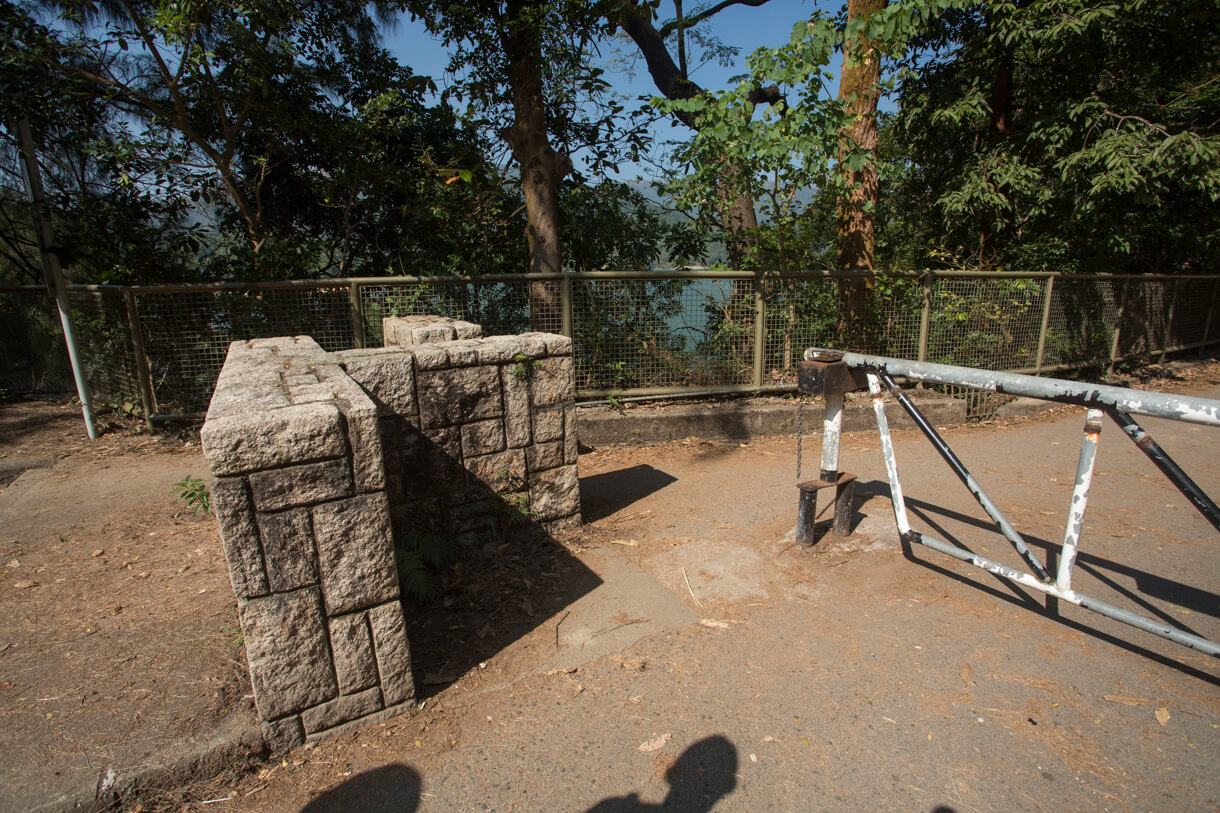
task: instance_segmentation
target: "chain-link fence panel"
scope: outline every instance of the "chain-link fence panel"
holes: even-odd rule
[[[143,409],[140,398],[137,371],[125,301],[120,290],[94,291],[71,290],[69,296],[79,355],[85,368],[91,395],[95,405],[106,405],[132,415],[142,415]]]
[[[1118,357],[1135,356],[1160,351],[1165,333],[1165,320],[1167,313],[1166,282],[1159,280],[1137,280],[1126,281],[1126,291],[1119,328]]]
[[[933,284],[926,361],[997,370],[1029,369],[1035,364],[1046,283],[1045,279],[1009,278],[976,279],[955,277],[939,279]]]
[[[1167,347],[1169,349],[1194,346],[1205,341],[1205,331],[1208,326],[1207,321],[1216,289],[1216,282],[1212,280],[1201,280],[1181,279],[1176,282],[1173,297],[1173,311]]]
[[[532,283],[524,281],[450,282],[387,281],[383,283],[359,283],[358,294],[367,346],[383,346],[382,319],[390,317],[416,315],[436,315],[465,320],[482,326],[485,335],[501,335],[518,334],[533,329],[558,333],[561,313],[556,312],[552,320],[543,319],[541,327],[532,327],[530,319]],[[559,290],[556,286],[554,296],[559,297]]]
[[[572,280],[572,317],[577,389],[595,391],[689,387],[693,389],[748,384],[752,381],[755,299],[752,280],[664,278],[660,273],[657,280],[588,278]]]
[[[141,290],[136,297],[157,411],[164,414],[185,414],[205,411],[231,341],[278,336],[309,335],[328,351],[353,347],[353,332],[351,306],[346,286],[326,287],[301,287],[285,289],[203,290],[156,292]]]
[[[1046,332],[1042,365],[1046,367],[1083,364],[1108,359],[1112,346],[1122,285],[1110,279],[1085,279],[1059,278],[1054,281]]]
[[[1043,336],[1042,367],[1081,366],[1109,361],[1117,328],[1119,357],[1202,342],[1213,311],[1217,285],[1214,279],[1145,280],[1055,278],[1049,309],[1044,309],[1048,280],[1044,277],[844,277],[782,276],[766,278],[759,300],[755,279],[656,274],[646,276],[571,275],[565,279],[334,281],[135,291],[156,413],[185,414],[205,411],[230,341],[277,335],[310,335],[326,350],[382,345],[382,317],[436,313],[481,324],[489,336],[533,331],[562,332],[571,319],[578,389],[586,392],[699,391],[753,385],[758,361],[763,386],[792,384],[806,346],[835,347],[904,358],[920,358],[925,285],[928,291],[926,361],[1003,370],[1030,369],[1038,363],[1039,337]],[[104,396],[138,404],[139,387],[122,289],[87,290],[73,288],[73,301],[92,382]],[[0,293],[5,346],[24,348],[23,355],[5,353],[4,376],[49,380],[68,367],[54,335],[54,303],[44,297]],[[995,405],[985,395],[969,394],[971,414],[984,417]],[[763,309],[761,357],[755,355],[759,304]]]
[[[28,394],[35,393],[69,392],[74,389],[73,378],[65,346],[56,303],[42,288],[0,290],[0,392]]]

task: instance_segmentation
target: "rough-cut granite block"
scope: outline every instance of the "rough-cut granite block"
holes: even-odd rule
[[[340,693],[344,695],[352,694],[375,685],[378,678],[372,643],[371,634],[365,612],[329,618],[331,645]]]
[[[574,397],[574,376],[572,358],[568,355],[541,360],[535,364],[530,378],[532,402],[537,406],[548,406],[572,401]]]
[[[564,465],[564,444],[558,440],[535,444],[526,448],[528,469],[531,473]]]
[[[542,520],[552,520],[578,513],[580,509],[579,484],[576,465],[566,465],[558,468],[530,475],[530,511]]]
[[[418,388],[421,424],[423,428],[428,429],[475,420],[500,417],[502,413],[499,373],[497,367],[487,366],[438,370],[421,370],[418,374]]]
[[[399,589],[387,506],[384,494],[378,493],[320,505],[312,509],[322,591],[328,615],[333,616],[357,610],[397,598]]]
[[[383,461],[383,451],[376,408],[368,401],[358,407],[350,406],[344,410],[348,435],[352,452],[352,469],[357,491],[366,493],[384,490],[385,484],[385,471]]]
[[[541,342],[545,348],[545,353],[552,356],[571,355],[573,351],[572,339],[561,334],[531,332],[522,334],[518,338],[529,340],[536,340]]]
[[[576,464],[578,460],[579,450],[576,417],[576,412],[574,404],[570,403],[564,406],[564,450],[563,455],[565,464]]]
[[[533,430],[533,439],[535,443],[563,439],[564,417],[562,408],[536,408],[533,412],[532,426]]]
[[[245,478],[215,478],[212,484],[213,509],[218,520],[220,533],[235,595],[239,598],[251,598],[269,593],[269,584],[264,568],[264,561]]]
[[[352,695],[344,695],[324,704],[306,710],[302,713],[301,718],[307,734],[314,734],[380,710],[382,706],[382,698],[380,689],[375,687]]]
[[[346,457],[332,460],[258,472],[250,475],[250,484],[255,506],[260,511],[276,511],[297,506],[308,505],[351,496],[354,492],[351,471]]]
[[[376,350],[343,351],[337,354],[349,375],[365,390],[376,405],[381,415],[396,415],[413,419],[416,412],[413,356],[398,348],[385,348]]]
[[[305,732],[299,715],[294,715],[280,719],[263,722],[263,741],[270,756],[279,756],[285,754],[304,743],[306,738]]]
[[[368,613],[370,625],[373,635],[383,698],[386,706],[392,706],[413,699],[415,692],[411,667],[411,659],[401,603],[395,601],[371,609]]]
[[[202,446],[213,475],[229,475],[342,456],[347,452],[340,412],[335,405],[326,402],[291,406],[273,410],[207,420],[201,431]]]
[[[472,485],[484,485],[498,493],[505,493],[519,490],[524,487],[526,474],[525,456],[522,450],[510,450],[499,453],[466,458],[464,463],[467,470],[476,482]]]
[[[338,691],[332,667],[321,600],[315,587],[295,592],[271,595],[239,602],[239,611],[251,673],[257,708],[262,719],[272,720],[299,712],[335,697]]]
[[[270,587],[273,592],[286,592],[317,584],[318,577],[310,517],[307,509],[297,509],[275,514],[259,514],[258,521],[265,555],[266,567]]]
[[[463,457],[472,457],[478,455],[499,452],[505,450],[505,432],[503,422],[496,419],[465,424],[461,428],[461,445]]]
[[[511,448],[520,448],[528,445],[531,441],[531,415],[529,391],[529,383],[526,378],[514,375],[511,366],[500,367],[500,372],[504,403],[504,421],[507,445]]]

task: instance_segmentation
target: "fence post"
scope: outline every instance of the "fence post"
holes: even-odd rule
[[[1035,374],[1040,374],[1042,367],[1050,314],[1052,297],[1053,297],[1055,276],[1047,277],[1044,299],[1035,363]]]
[[[1165,318],[1165,326],[1161,341],[1160,356],[1157,363],[1164,363],[1170,343],[1172,332],[1172,324],[1176,307],[1177,298],[1179,287],[1176,276],[1172,281],[1171,295],[1169,308]]]
[[[143,333],[135,297],[130,288],[124,287],[123,293],[129,330],[135,360],[138,387],[143,407],[146,427],[151,431],[153,427],[151,417],[155,411],[155,403],[148,360],[143,342]]]
[[[570,271],[564,271],[561,282],[561,324],[560,331],[563,335],[574,339],[573,326],[573,285]]]
[[[1106,371],[1107,376],[1112,375],[1117,358],[1121,326],[1129,293],[1130,279],[1125,279],[1122,284],[1120,299],[1116,315],[1113,336],[1110,349],[1109,360]]]
[[[753,386],[758,388],[762,387],[765,362],[766,341],[765,304],[764,287],[765,281],[761,271],[757,273],[754,282],[754,295],[755,303],[754,326],[753,369]]]
[[[929,337],[932,291],[932,286],[935,278],[933,273],[929,271],[924,275],[922,287],[922,303],[917,355],[919,361],[926,361]],[[925,382],[919,382],[919,388],[923,388]]]
[[[365,348],[367,343],[366,336],[366,327],[362,307],[359,283],[353,281],[349,283],[348,290],[353,333],[353,341],[356,348]]]

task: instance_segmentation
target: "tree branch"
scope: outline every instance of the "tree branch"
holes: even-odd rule
[[[676,20],[663,26],[658,33],[662,40],[666,38],[676,30],[691,28],[728,7],[735,5],[743,5],[751,7],[761,7],[771,0],[723,0],[723,1],[689,18]]]

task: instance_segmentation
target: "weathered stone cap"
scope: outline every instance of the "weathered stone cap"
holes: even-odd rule
[[[398,317],[385,317],[382,321],[384,345],[407,347],[464,339],[476,338],[483,335],[481,326],[467,321],[434,315],[411,315]]]

